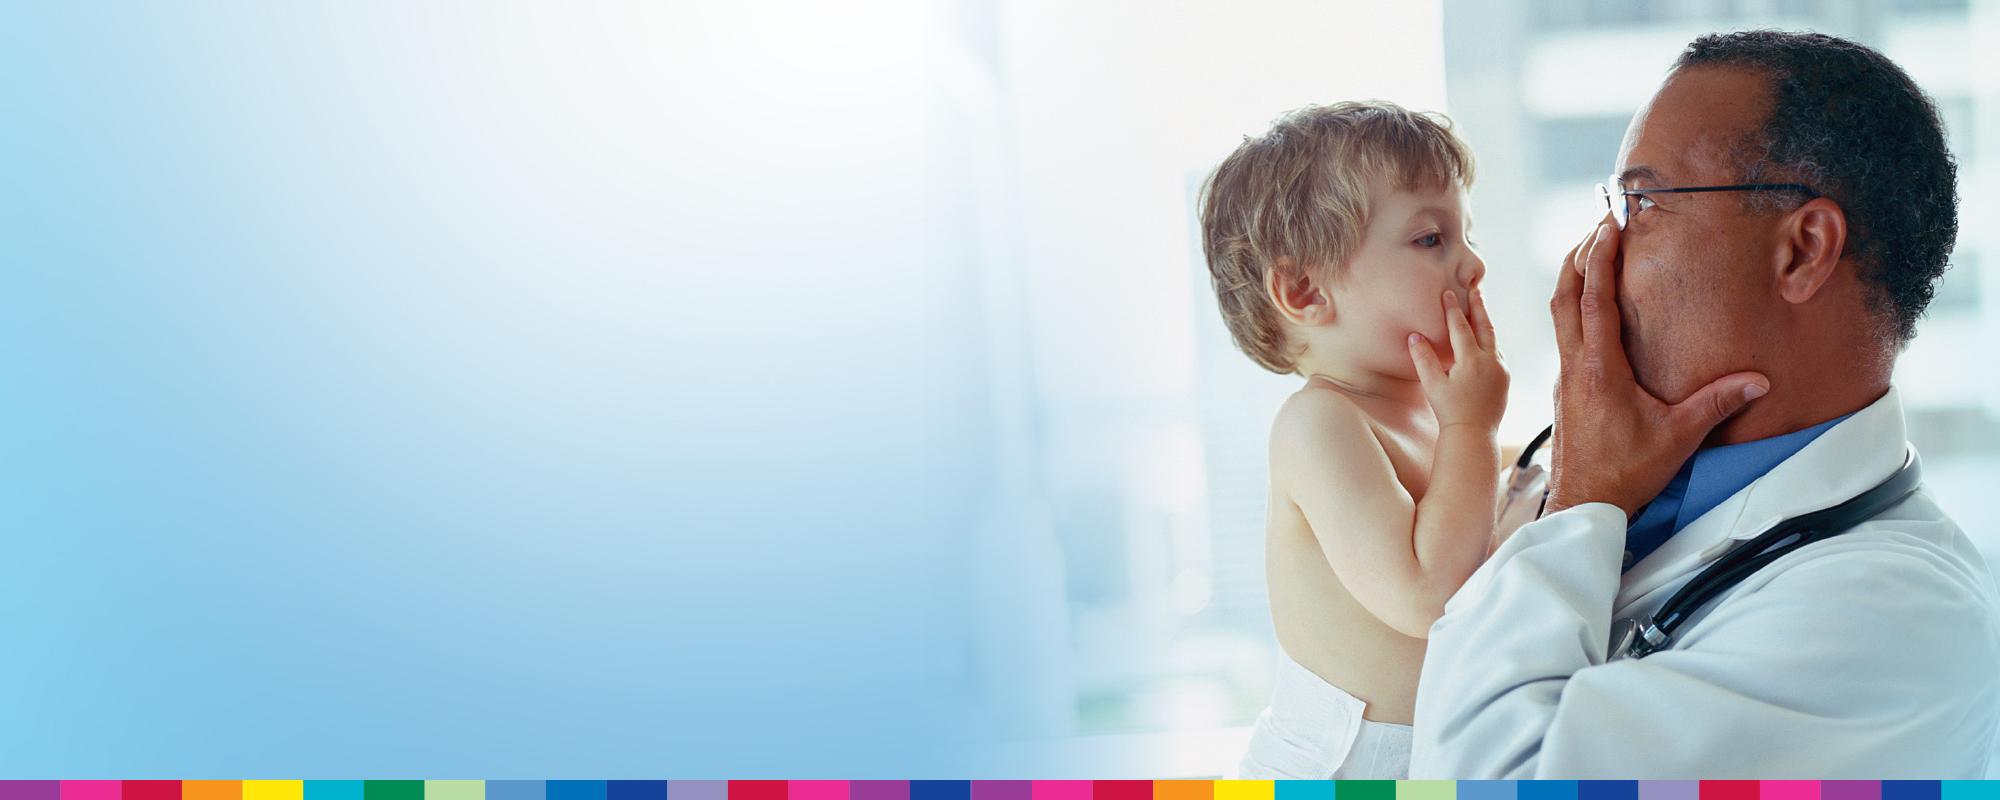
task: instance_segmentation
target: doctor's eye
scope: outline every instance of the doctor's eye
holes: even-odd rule
[[[1643,211],[1655,207],[1657,204],[1650,196],[1644,195],[1637,195],[1635,211]]]
[[[1442,245],[1442,239],[1440,235],[1436,233],[1431,233],[1418,238],[1414,243],[1421,247],[1428,248],[1434,248]]]

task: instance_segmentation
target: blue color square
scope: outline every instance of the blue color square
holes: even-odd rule
[[[486,800],[545,800],[545,781],[537,780],[488,780],[486,784]]]
[[[612,780],[607,782],[606,797],[610,800],[667,800],[667,782],[663,780]]]
[[[1581,780],[1577,786],[1577,800],[1638,800],[1638,782],[1633,780]]]
[[[1517,800],[1517,780],[1462,780],[1457,782],[1457,800]]]
[[[1577,800],[1577,780],[1525,780],[1518,782],[1517,789],[1518,800]]]
[[[1881,800],[1941,800],[1941,791],[1940,782],[1935,780],[1884,780],[1881,784]]]
[[[303,800],[362,800],[363,796],[364,782],[360,780],[308,780],[302,782]]]
[[[910,784],[910,800],[970,800],[970,780],[912,780]]]
[[[1274,800],[1335,800],[1335,782],[1330,780],[1298,780],[1289,779],[1274,781]]]
[[[546,780],[546,800],[606,800],[607,782],[602,780]]]

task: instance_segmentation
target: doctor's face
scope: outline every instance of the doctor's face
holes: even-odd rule
[[[1653,194],[1631,218],[1621,236],[1619,300],[1624,345],[1638,383],[1661,400],[1676,404],[1718,376],[1760,364],[1760,320],[1769,319],[1773,297],[1769,272],[1759,263],[1777,231],[1772,218],[1745,212],[1741,192]],[[1630,123],[1615,170],[1628,189],[1713,186],[1745,183],[1732,152],[1762,126],[1770,102],[1765,78],[1753,72],[1719,67],[1697,67],[1675,71]]]

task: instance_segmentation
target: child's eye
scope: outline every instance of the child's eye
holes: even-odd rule
[[[1442,242],[1441,236],[1436,233],[1433,233],[1422,236],[1414,242],[1423,248],[1432,248],[1441,246]]]

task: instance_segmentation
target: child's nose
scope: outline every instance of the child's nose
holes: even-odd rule
[[[1486,272],[1486,265],[1482,258],[1475,253],[1469,253],[1465,263],[1461,268],[1461,281],[1468,289],[1478,287],[1483,279]]]

